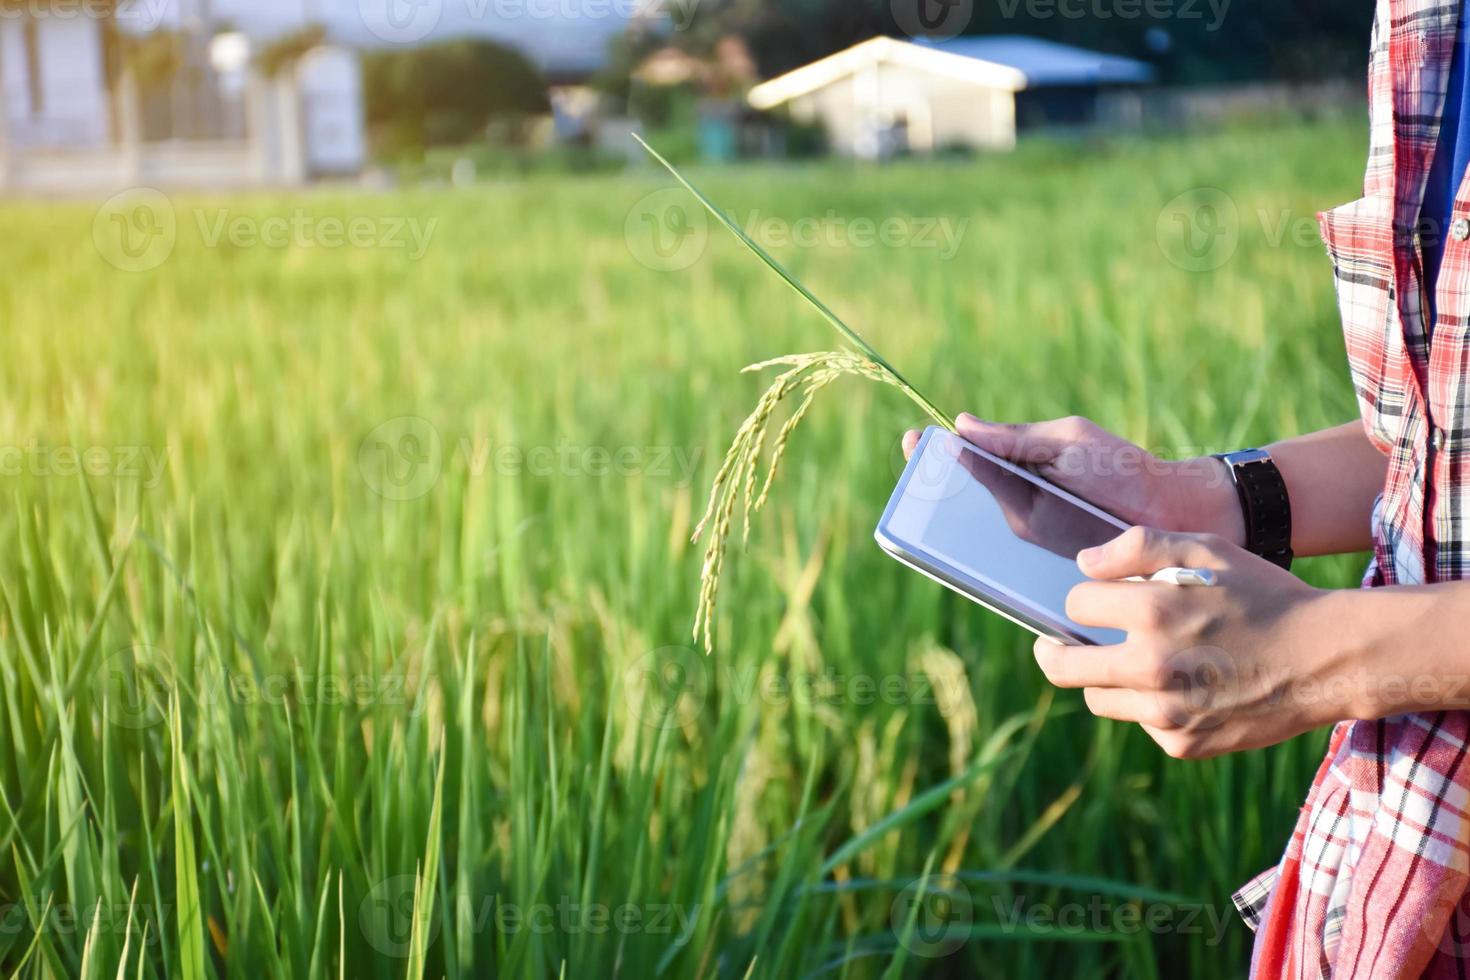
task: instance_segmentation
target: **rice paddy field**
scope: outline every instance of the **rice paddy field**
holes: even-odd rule
[[[688,539],[726,445],[769,378],[738,373],[747,362],[837,345],[829,329],[651,168],[620,177],[537,178],[474,187],[231,197],[137,194],[109,203],[0,203],[0,972],[17,977],[1124,977],[1239,977],[1250,947],[1228,893],[1279,855],[1326,735],[1207,763],[1171,762],[1138,730],[1090,718],[1077,695],[1049,692],[1020,631],[887,560],[870,535],[901,465],[900,433],[922,419],[898,393],[849,379],[826,390],[793,437],[779,482],[725,578],[710,657],[690,637],[702,554]],[[690,175],[945,409],[1010,420],[1084,413],[1166,456],[1233,448],[1344,421],[1355,413],[1325,257],[1311,215],[1358,196],[1365,134],[1358,124],[1282,122],[1177,138],[1029,145],[1013,156],[868,168],[825,164],[693,170]],[[1302,565],[1313,582],[1349,587],[1362,563],[1351,557]]]

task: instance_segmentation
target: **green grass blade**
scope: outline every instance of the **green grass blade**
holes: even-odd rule
[[[909,824],[944,804],[955,790],[962,788],[1012,755],[1012,750],[978,763],[968,770],[925,791],[900,809],[875,822],[861,833],[840,846],[823,865],[819,873],[824,877],[891,832]]]
[[[426,969],[429,937],[432,924],[442,842],[441,836],[444,778],[448,752],[441,750],[422,866],[415,887],[412,929],[410,937],[409,962],[407,973],[408,980],[422,980]]]
[[[181,705],[177,694],[174,694],[171,714],[172,736],[172,804],[175,835],[175,855],[176,903],[178,915],[180,977],[184,980],[205,980],[204,920],[199,889],[192,822],[192,809],[186,758],[184,753],[181,723]]]

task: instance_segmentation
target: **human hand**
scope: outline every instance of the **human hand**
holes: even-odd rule
[[[1237,495],[1223,462],[1211,457],[1168,462],[1080,417],[1017,425],[986,422],[965,413],[956,421],[959,434],[973,444],[1004,459],[1030,466],[1041,476],[1128,523],[1170,530],[1215,533],[1234,543],[1244,542],[1245,530]],[[904,436],[905,456],[911,453],[921,434],[915,431]]]
[[[1034,646],[1038,664],[1057,687],[1083,689],[1088,708],[1097,716],[1138,723],[1171,757],[1200,758],[1270,745],[1351,716],[1351,707],[1329,697],[1301,697],[1302,690],[1322,690],[1332,678],[1351,675],[1324,599],[1332,593],[1313,588],[1282,569],[1215,536],[1167,532],[1135,527],[1110,543],[1079,554],[1079,568],[1093,580],[1076,586],[1068,596],[1066,614],[1079,624],[1125,631],[1128,639],[1115,646],[1068,647],[1042,637]],[[1159,583],[1120,581],[1171,566],[1211,569],[1219,579],[1215,587],[1183,587]]]

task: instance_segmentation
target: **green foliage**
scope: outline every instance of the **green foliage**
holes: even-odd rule
[[[291,67],[305,55],[326,41],[326,30],[322,25],[312,24],[274,39],[261,47],[255,55],[256,66],[266,77],[273,77]]]
[[[122,60],[132,71],[142,88],[163,87],[172,82],[181,70],[184,62],[187,39],[183,33],[169,30],[157,30],[141,35],[118,34]]]
[[[1030,34],[1155,62],[1166,81],[1187,83],[1271,79],[1295,81],[1362,76],[1366,60],[1373,5],[1351,0],[1321,0],[1307,9],[1298,4],[1237,4],[1222,0],[1169,0],[1151,5],[1006,1],[942,5],[929,0],[701,0],[693,16],[668,40],[681,47],[703,54],[721,37],[733,33],[746,39],[768,78],[880,34],[906,38],[904,26],[923,22],[914,9],[927,3],[926,19],[964,16],[965,35]],[[642,34],[618,45],[603,82],[608,91],[626,96],[628,75],[638,58],[664,39]],[[1148,45],[1149,32],[1163,32],[1170,42],[1170,51],[1161,55]],[[672,3],[668,9],[683,12],[684,6]]]
[[[514,122],[549,110],[546,82],[538,70],[518,51],[487,40],[466,38],[421,46],[385,48],[369,52],[364,56],[364,81],[367,118],[385,146],[394,151],[422,151],[424,147],[465,143],[484,137],[487,125],[496,120]]]
[[[1250,937],[1229,909],[1229,889],[1279,857],[1324,742],[1319,733],[1269,751],[1187,765],[1167,760],[1137,728],[1093,720],[1074,693],[1050,694],[1021,631],[890,562],[869,538],[899,468],[898,434],[923,416],[892,389],[840,380],[797,431],[747,554],[724,583],[715,658],[687,649],[701,555],[687,538],[727,437],[769,379],[738,375],[741,365],[827,337],[825,325],[716,227],[688,269],[665,272],[637,240],[641,208],[669,182],[651,172],[425,191],[175,198],[176,242],[158,267],[126,272],[104,261],[95,207],[4,203],[0,330],[0,554],[0,976],[49,977],[351,977],[668,977],[919,976],[1228,978],[1242,975]],[[1182,142],[1120,141],[1098,156],[1035,145],[971,162],[718,168],[690,175],[745,228],[815,217],[965,221],[958,248],[765,245],[939,403],[1010,421],[1082,412],[1161,452],[1221,450],[1344,421],[1355,409],[1325,256],[1290,229],[1361,191],[1361,127],[1293,125]],[[1238,248],[1216,269],[1194,272],[1166,262],[1158,237],[1165,204],[1189,188],[1221,188],[1235,205]],[[208,235],[222,209],[233,219],[435,224],[422,259],[389,244],[256,246]],[[1314,582],[1350,586],[1359,561],[1307,562]],[[970,911],[934,934],[927,897]],[[1080,907],[1087,917],[1062,924],[1031,914]]]

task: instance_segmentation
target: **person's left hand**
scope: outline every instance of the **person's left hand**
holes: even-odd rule
[[[1126,642],[1113,646],[1065,646],[1043,637],[1035,644],[1036,659],[1049,680],[1058,687],[1084,689],[1087,706],[1097,716],[1138,723],[1169,755],[1178,758],[1200,758],[1270,745],[1347,717],[1351,709],[1334,697],[1307,695],[1330,687],[1302,682],[1326,680],[1338,670],[1331,623],[1325,621],[1319,598],[1326,595],[1284,570],[1217,537],[1133,528],[1108,544],[1080,553],[1079,566],[1093,581],[1077,585],[1069,595],[1065,613],[1077,623],[1126,631]],[[1149,575],[1169,566],[1212,569],[1218,576],[1217,586],[1202,587],[1116,580]]]

